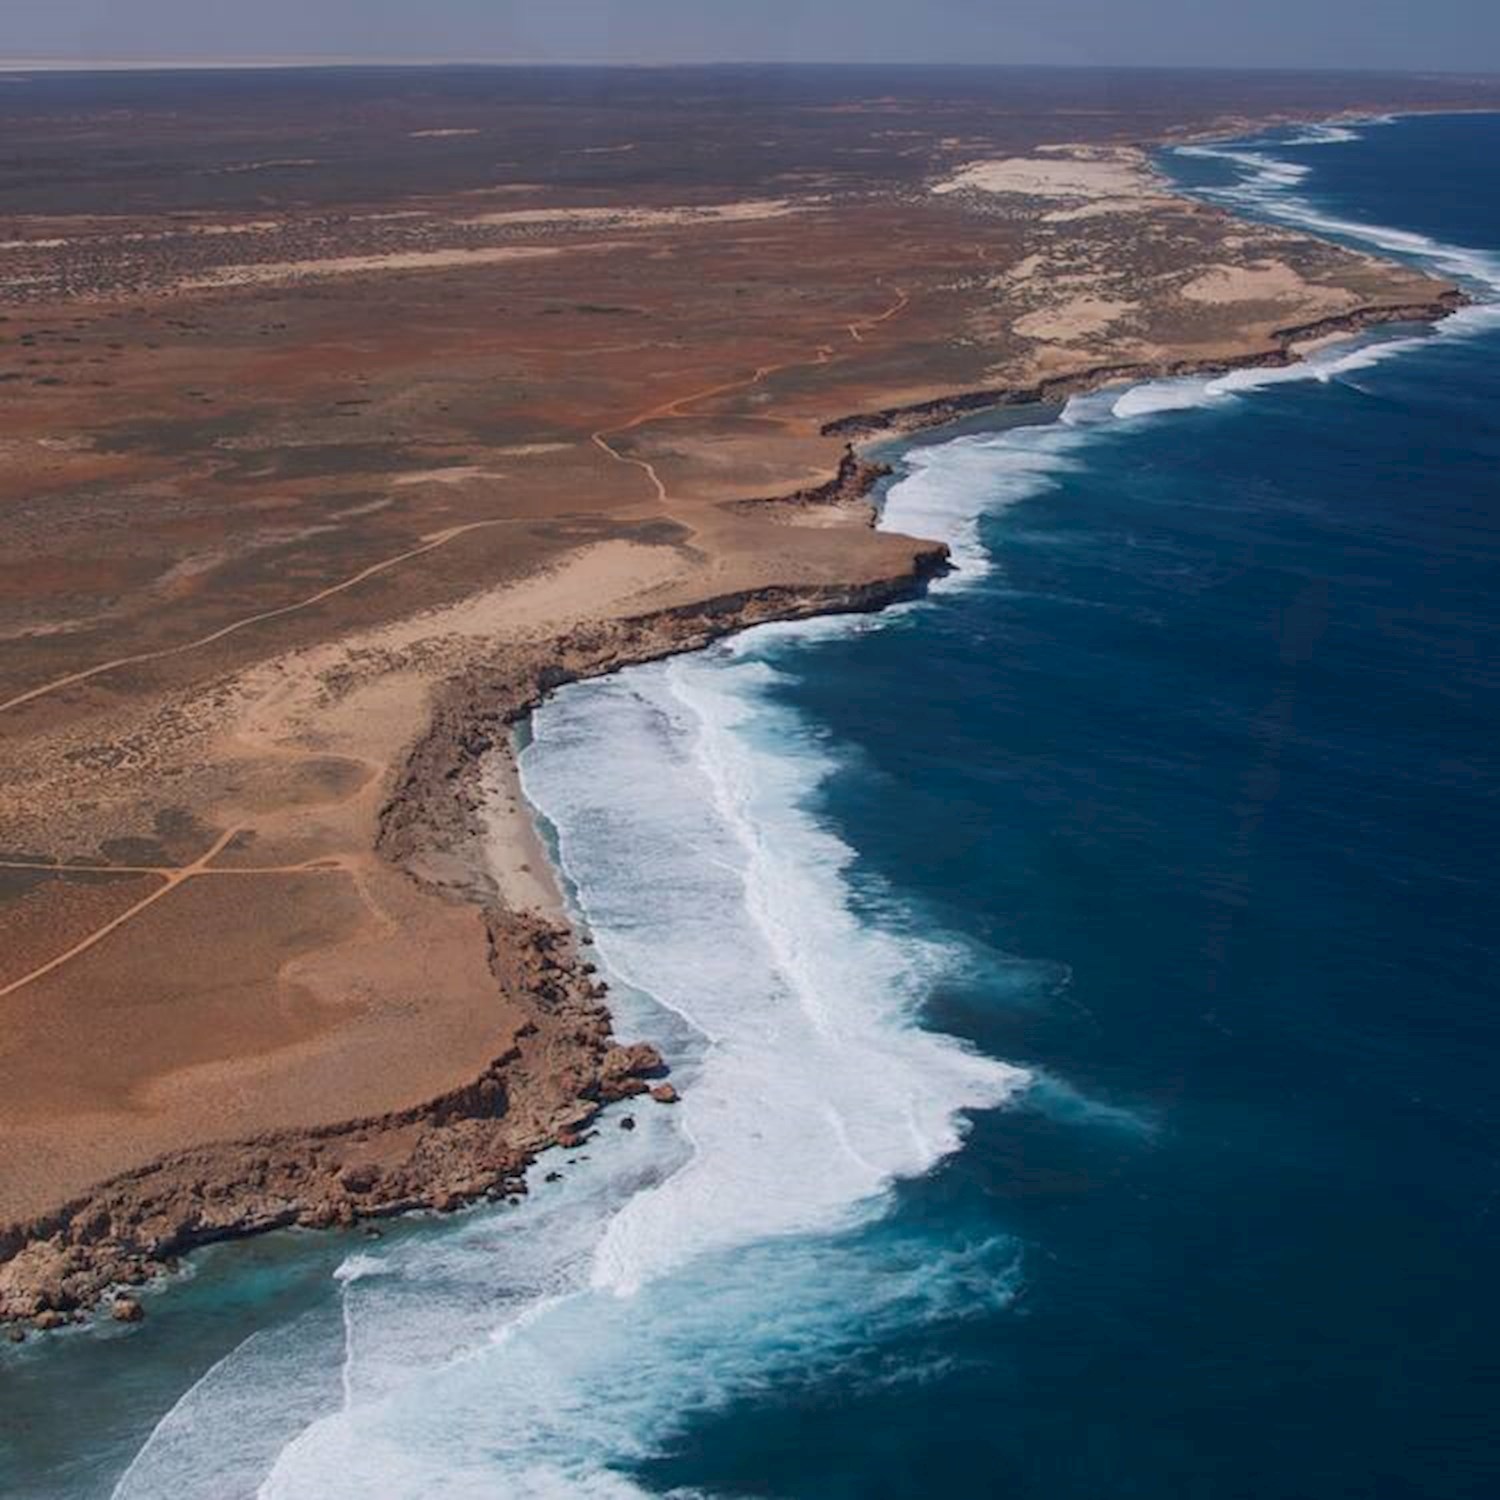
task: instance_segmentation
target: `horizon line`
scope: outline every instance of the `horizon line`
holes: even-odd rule
[[[413,69],[612,68],[623,70],[734,68],[948,68],[968,70],[997,69],[1047,69],[1081,71],[1146,71],[1365,75],[1487,80],[1500,79],[1500,69],[1462,69],[1290,64],[1156,63],[1083,63],[1052,61],[886,60],[810,59],[806,60],[762,59],[633,60],[570,58],[371,57],[328,54],[232,58],[0,58],[0,74],[95,73],[189,71],[263,71],[329,68],[352,69],[409,68]]]

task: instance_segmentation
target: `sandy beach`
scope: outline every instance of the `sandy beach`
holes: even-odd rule
[[[1193,99],[1168,121],[1145,104],[1085,118],[1061,109],[1043,135],[975,105],[955,136],[951,110],[911,101],[900,146],[869,146],[890,116],[880,102],[806,115],[799,170],[742,155],[743,121],[709,112],[699,124],[717,152],[686,182],[644,106],[572,143],[588,174],[562,170],[550,143],[498,174],[480,133],[498,122],[528,129],[523,106],[402,100],[335,173],[298,142],[329,126],[314,103],[288,104],[269,171],[242,172],[245,141],[201,98],[188,188],[172,126],[140,121],[164,165],[131,193],[87,182],[18,204],[0,276],[6,316],[0,498],[12,523],[0,633],[0,726],[8,771],[0,797],[0,1316],[46,1328],[85,1314],[115,1288],[168,1272],[192,1246],[273,1226],[330,1224],[512,1195],[537,1149],[578,1138],[602,1104],[662,1085],[652,1039],[613,1035],[605,990],[580,955],[516,777],[511,735],[528,710],[560,683],[705,644],[754,622],[884,606],[918,591],[944,564],[940,545],[874,530],[869,493],[882,472],[855,447],[996,406],[1049,400],[1108,382],[1291,361],[1350,331],[1453,311],[1457,287],[1296,232],[1240,220],[1167,192],[1140,143],[1256,111],[1256,99]],[[23,122],[41,156],[73,150],[56,112]]]

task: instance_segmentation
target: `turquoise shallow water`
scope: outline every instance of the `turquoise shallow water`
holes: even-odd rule
[[[379,1241],[288,1236],[212,1252],[140,1327],[6,1355],[0,1490],[34,1496],[791,1496],[1481,1497],[1496,1494],[1497,1202],[1494,878],[1500,663],[1500,326],[1484,311],[1321,357],[1313,371],[1182,382],[1079,398],[1058,421],[913,447],[889,496],[887,524],[949,537],[961,567],[925,601],[873,619],[764,630],[698,656],[565,691],[538,715],[522,764],[632,1029],[661,1037],[685,1086],[685,1105],[605,1132],[522,1208],[397,1227]],[[1292,132],[1165,160],[1194,189],[1462,273],[1483,297],[1500,286],[1499,120],[1476,115]]]

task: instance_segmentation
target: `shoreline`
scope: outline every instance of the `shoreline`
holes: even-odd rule
[[[1045,378],[1030,386],[981,389],[914,404],[840,418],[822,427],[824,435],[862,438],[874,442],[910,435],[991,410],[1053,403],[1111,385],[1192,376],[1213,376],[1251,368],[1285,368],[1304,361],[1310,352],[1374,328],[1401,323],[1436,323],[1471,304],[1473,299],[1459,288],[1427,302],[1389,307],[1368,307],[1273,331],[1274,348],[1234,358],[1107,364],[1083,371]]]
[[[519,1176],[542,1149],[575,1144],[604,1105],[648,1091],[663,1069],[653,1047],[616,1044],[604,995],[564,914],[558,880],[519,789],[508,740],[516,725],[557,686],[703,647],[755,624],[877,609],[918,595],[947,565],[944,544],[917,542],[906,569],[863,581],[767,585],[630,616],[595,620],[534,644],[507,663],[473,666],[435,693],[425,729],[404,756],[379,808],[375,849],[383,861],[424,888],[479,908],[494,978],[532,1008],[517,1042],[467,1085],[401,1112],[193,1148],[112,1178],[54,1210],[0,1234],[0,1319],[45,1328],[81,1319],[117,1291],[169,1273],[180,1256],[206,1244],[296,1225],[325,1228],[422,1209],[444,1210],[525,1191]],[[1101,386],[1298,363],[1313,345],[1391,323],[1439,321],[1472,300],[1453,288],[1424,303],[1367,306],[1270,333],[1268,345],[1212,358],[1109,363],[1024,384],[979,388],[829,420],[820,433],[852,440],[828,481],[737,506],[862,508],[866,525],[876,521],[869,493],[889,471],[853,448],[930,431],[987,411],[1050,403]],[[555,1077],[551,1110],[524,1123],[517,1141],[509,1075],[560,1037],[572,1048],[568,1063]]]

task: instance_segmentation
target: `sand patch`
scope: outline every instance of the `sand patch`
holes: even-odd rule
[[[1030,312],[1015,320],[1012,326],[1014,331],[1027,338],[1048,342],[1067,342],[1099,335],[1107,331],[1120,317],[1136,309],[1137,303],[1085,296],[1058,305]]]
[[[657,208],[605,207],[584,207],[498,211],[459,221],[472,226],[501,227],[558,224],[604,225],[631,228],[756,221],[784,216],[796,211],[796,205],[785,199],[763,199],[710,205]]]
[[[284,159],[271,159],[232,164],[210,170],[209,175],[230,175],[291,168],[301,169],[318,165],[318,158],[286,158]]]
[[[1035,253],[1024,257],[1006,271],[994,279],[994,284],[1016,286],[1023,284],[1033,279],[1046,264],[1045,259],[1041,254]]]
[[[1132,197],[1108,197],[1072,207],[1049,210],[1041,216],[1042,222],[1050,224],[1075,223],[1119,214],[1140,212],[1161,200],[1153,196],[1143,194]]]
[[[932,188],[933,193],[946,194],[964,191],[1033,197],[1075,199],[1135,198],[1155,186],[1143,153],[1130,148],[1100,149],[1057,147],[1048,154],[971,162]]]
[[[1290,265],[1277,261],[1258,261],[1242,266],[1216,264],[1180,287],[1180,295],[1189,301],[1217,305],[1248,301],[1273,301],[1323,296],[1319,289],[1313,287]]]
[[[477,480],[495,480],[509,477],[505,471],[488,469],[478,465],[457,465],[405,473],[395,477],[392,482],[397,488],[423,484],[457,484]],[[575,444],[560,442],[535,442],[510,445],[493,450],[496,454],[514,457],[538,456],[572,449]]]
[[[562,253],[553,247],[509,246],[416,251],[227,267],[177,284],[185,290],[265,284],[317,277],[331,277],[406,270],[444,270],[550,256]]]
[[[565,908],[551,865],[520,783],[512,749],[507,745],[497,748],[487,757],[482,775],[486,795],[481,814],[488,831],[484,852],[487,868],[504,904],[513,911],[541,911],[561,917]]]
[[[465,482],[476,479],[488,479],[504,477],[501,473],[484,469],[479,466],[467,465],[417,471],[396,476],[392,481],[394,487],[406,487],[421,484],[435,483],[450,484]]]
[[[215,236],[250,234],[278,231],[285,226],[278,220],[257,220],[237,223],[210,223],[189,225],[187,232],[194,235]]]

